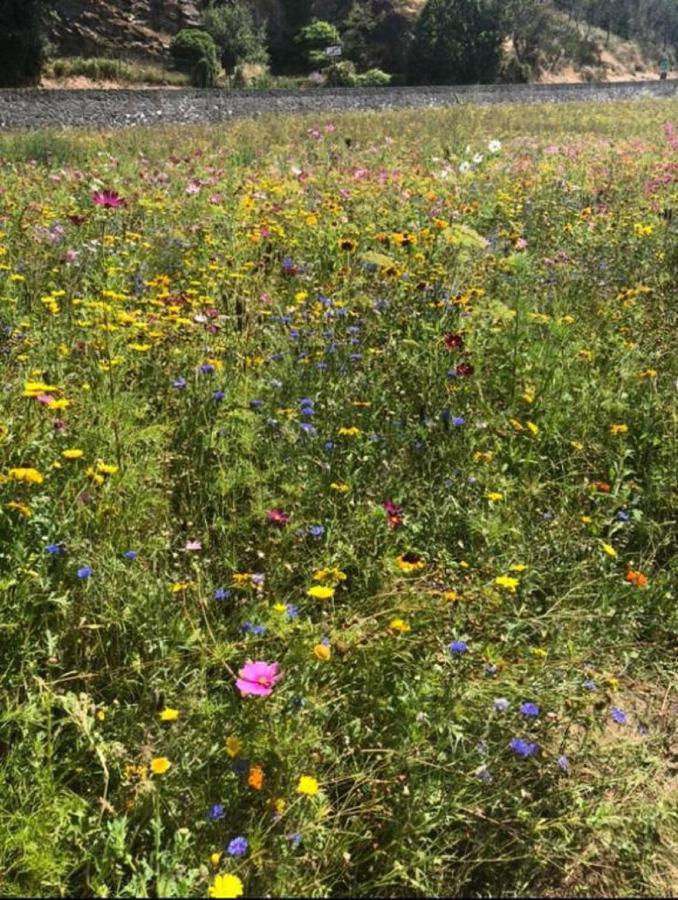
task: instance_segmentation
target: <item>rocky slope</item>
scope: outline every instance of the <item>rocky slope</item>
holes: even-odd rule
[[[181,28],[199,24],[199,3],[194,0],[56,0],[50,31],[50,40],[60,56],[107,56],[136,61],[150,61],[162,55],[172,35]]]

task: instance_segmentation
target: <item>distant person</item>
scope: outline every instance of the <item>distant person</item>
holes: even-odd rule
[[[659,76],[662,81],[667,79],[669,70],[669,62],[667,57],[663,57],[660,61],[659,66]]]

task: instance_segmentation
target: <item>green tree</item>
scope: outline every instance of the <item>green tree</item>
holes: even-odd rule
[[[14,87],[39,83],[43,59],[43,17],[46,6],[45,0],[0,0],[0,87]]]
[[[336,26],[328,22],[320,20],[314,20],[302,29],[296,37],[296,42],[300,45],[306,62],[311,67],[317,69],[323,68],[331,64],[332,60],[324,54],[326,47],[340,44],[340,36]]]
[[[428,0],[417,22],[410,64],[410,73],[413,80],[437,84],[494,82],[500,68],[502,31],[496,3],[492,0]]]
[[[209,87],[214,85],[218,68],[218,62],[217,47],[211,35],[198,29],[182,29],[172,39],[170,43],[170,52],[176,68],[191,75],[192,81],[196,86]]]
[[[244,62],[249,62],[267,64],[269,59],[266,47],[265,27],[258,26],[250,9],[240,0],[223,5],[216,5],[213,1],[203,14],[203,27],[213,38],[219,50],[222,65],[230,79],[236,66]]]

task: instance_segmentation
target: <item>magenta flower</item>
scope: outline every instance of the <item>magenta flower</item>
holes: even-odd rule
[[[95,205],[103,207],[107,209],[126,207],[127,205],[127,201],[118,195],[116,191],[106,190],[94,192],[92,195],[92,200]]]
[[[268,522],[279,527],[283,527],[289,523],[289,514],[278,508],[273,508],[266,513],[266,517]]]
[[[238,673],[239,677],[236,681],[236,685],[242,695],[269,696],[272,692],[273,688],[282,675],[279,665],[276,661],[270,664],[262,661],[248,661]]]

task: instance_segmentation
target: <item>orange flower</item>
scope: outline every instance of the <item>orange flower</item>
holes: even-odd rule
[[[603,493],[609,493],[611,489],[609,484],[605,482],[594,482],[591,486],[593,490]]]
[[[260,765],[255,765],[250,767],[248,778],[248,782],[249,786],[256,790],[261,790],[264,782],[264,772]]]
[[[625,580],[630,583],[639,588],[647,586],[648,580],[646,576],[639,571],[629,570],[625,576]]]

